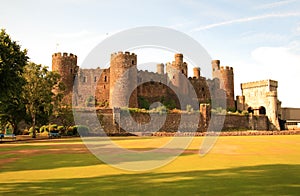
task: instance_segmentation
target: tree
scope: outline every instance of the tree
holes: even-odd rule
[[[54,114],[55,112],[54,117],[59,120],[59,121],[63,126],[66,130],[71,126],[75,125],[74,124],[74,120],[73,113],[72,109],[70,105],[60,103],[60,104],[57,105],[60,106],[56,108]]]
[[[48,124],[49,118],[52,114],[55,104],[60,101],[61,94],[56,91],[54,94],[54,90],[59,90],[60,84],[59,86],[60,75],[55,72],[48,71],[47,67],[33,63],[28,63],[25,68],[24,76],[26,83],[23,89],[23,96],[25,100],[26,111],[29,115],[31,119],[31,126],[34,127],[37,125]],[[35,130],[33,128],[33,137],[36,137]]]
[[[22,75],[24,71],[24,68],[27,63],[28,58],[26,50],[21,50],[21,46],[15,41],[12,41],[9,35],[2,29],[0,32],[0,117],[1,123],[5,123],[9,122],[13,126],[14,132],[17,131],[17,124],[24,118],[25,112],[25,107],[21,96],[22,88],[25,83],[25,81]]]

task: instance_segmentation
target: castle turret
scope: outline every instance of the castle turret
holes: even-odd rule
[[[227,108],[235,108],[234,93],[234,75],[233,68],[228,66],[225,67],[221,66],[220,65],[220,60],[213,60],[212,63],[212,67],[213,73],[212,71],[213,78],[217,78],[219,80],[220,84],[220,89],[223,89],[226,93],[227,104]]]
[[[195,78],[199,79],[200,77],[200,67],[194,67],[193,70],[193,74]]]
[[[110,66],[110,87],[109,104],[111,108],[116,107],[138,107],[137,100],[137,89],[136,91],[137,83],[137,57],[134,53],[130,54],[129,52],[119,52],[111,55]]]
[[[278,118],[278,106],[277,91],[271,91],[266,93],[267,101],[267,106],[268,110],[266,111],[266,115],[267,115],[270,121],[270,125],[269,129],[272,130],[280,130],[280,128]]]
[[[178,70],[187,77],[187,63],[185,62],[183,62],[183,54],[175,54],[175,61],[172,62],[173,69],[174,67],[177,71]]]
[[[162,62],[161,64],[157,64],[157,73],[163,75],[164,73],[164,65]]]
[[[169,80],[174,86],[180,88],[180,91],[182,91],[182,93],[187,93],[187,84],[185,84],[184,79],[185,78],[187,78],[187,73],[188,71],[186,62],[183,62],[183,55],[181,54],[175,54],[175,61],[174,61],[171,63],[167,63],[167,72]]]
[[[220,70],[220,60],[212,60],[211,65],[212,63],[213,74],[213,78],[215,78],[215,75],[214,74],[218,73],[214,71]]]
[[[63,82],[65,86],[64,99],[67,105],[72,103],[72,96],[73,88],[75,77],[78,71],[77,60],[77,56],[70,53],[71,54],[66,53],[60,54],[62,53],[54,53],[52,56],[52,71],[55,71],[59,73],[61,77],[61,82]]]

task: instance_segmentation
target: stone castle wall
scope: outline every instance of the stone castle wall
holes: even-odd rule
[[[118,131],[118,127],[119,121],[121,126],[123,131],[132,132],[173,132],[179,131],[182,132],[190,132],[193,130],[200,132],[205,132],[210,122],[204,117],[198,113],[196,114],[181,114],[173,113],[165,114],[166,118],[161,114],[155,113],[150,115],[146,113],[133,113],[132,115],[128,114],[121,114],[121,118],[116,120],[116,125],[114,125],[113,120],[113,114],[105,113],[103,116],[101,124],[103,124],[105,132],[114,132]],[[253,116],[251,115],[247,116],[239,115],[229,114],[225,116],[224,125],[222,131],[235,130],[269,130],[268,122],[268,118],[265,116]],[[215,115],[216,121],[220,121],[224,119],[224,115]],[[182,125],[181,129],[179,129],[180,119],[185,119],[185,121]],[[150,124],[151,117],[155,123]],[[196,123],[198,119],[198,123],[194,124]]]
[[[77,56],[72,54],[64,53],[54,53],[52,56],[52,71],[58,72],[61,76],[61,82],[65,85],[65,89],[64,94],[65,94],[64,99],[63,101],[67,104],[71,104],[72,102],[73,84],[79,68],[77,65]]]
[[[213,80],[215,78],[219,80],[220,88],[221,89],[223,89],[226,94],[227,100],[227,104],[226,102],[227,108],[235,108],[234,91],[234,75],[233,68],[228,66],[220,66],[220,60],[214,60],[212,61],[212,65],[213,73],[212,71],[213,76]]]
[[[278,82],[273,80],[264,80],[260,81],[245,83],[241,84],[242,96],[237,96],[237,109],[242,110],[253,110],[254,114],[259,114],[262,112],[267,115],[270,121],[270,129],[276,130],[280,130],[279,121],[278,121],[280,110],[280,102],[277,97],[277,92]]]
[[[157,73],[145,71],[137,71],[137,56],[128,52],[119,52],[111,55],[110,68],[106,69],[78,69],[76,56],[72,55],[57,53],[52,56],[53,65],[53,69],[60,73],[63,81],[66,85],[68,93],[72,96],[72,90],[74,79],[77,73],[76,92],[79,92],[75,97],[75,105],[84,106],[90,97],[94,97],[97,104],[102,107],[119,107],[128,106],[128,101],[130,107],[138,107],[138,97],[146,98],[149,102],[158,101],[163,97],[169,99],[176,99],[178,94],[185,98],[192,91],[196,91],[199,103],[208,103],[213,95],[215,99],[225,91],[219,89],[220,85],[213,84],[218,80],[208,80],[200,75],[200,68],[194,68],[194,77],[187,78],[187,74],[188,70],[187,63],[183,61],[183,54],[175,54],[175,59],[172,63],[168,63],[166,67],[166,74],[164,71],[164,64],[157,64]],[[177,108],[184,108],[187,106],[179,106],[178,104]],[[115,88],[117,84],[118,88]],[[134,87],[137,87],[134,91]],[[176,103],[179,103],[177,99]]]
[[[133,52],[132,54],[128,52],[122,53],[124,52],[119,52],[111,55],[110,66],[110,84],[109,105],[112,109],[112,107],[138,107],[137,100],[137,90],[135,89],[137,86],[137,57]]]

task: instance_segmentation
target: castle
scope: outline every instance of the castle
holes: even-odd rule
[[[213,100],[225,98],[226,105],[227,109],[249,110],[247,112],[259,115],[263,115],[267,114],[273,126],[272,129],[279,129],[279,125],[278,121],[280,110],[280,103],[277,99],[277,82],[269,80],[251,83],[246,83],[241,85],[242,91],[242,96],[237,96],[236,101],[234,95],[234,72],[232,67],[225,66],[220,66],[220,60],[212,60],[212,80],[201,76],[201,72],[199,67],[193,67],[193,77],[188,77],[188,64],[183,61],[183,54],[175,54],[174,61],[164,64],[157,64],[157,73],[137,70],[137,55],[129,52],[118,52],[111,54],[110,67],[106,69],[97,68],[95,69],[82,69],[77,66],[77,55],[62,53],[54,53],[52,56],[52,70],[57,72],[61,75],[61,79],[65,86],[65,92],[64,101],[68,104],[72,103],[73,92],[77,92],[73,98],[73,105],[83,106],[89,99],[93,98],[97,106],[102,108],[125,107],[144,107],[155,102],[161,102],[164,104],[169,104],[177,108],[185,108],[187,105],[180,105],[178,98],[178,93],[184,97],[188,96],[191,90],[195,90],[197,97],[197,103],[209,103]],[[190,83],[193,88],[189,88]]]

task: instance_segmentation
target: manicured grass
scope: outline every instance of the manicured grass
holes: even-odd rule
[[[78,139],[62,140],[57,140],[49,142],[44,142],[12,144],[0,144],[0,195],[112,195],[233,195],[299,195],[300,191],[300,136],[284,136],[277,136],[219,137],[217,143],[209,154],[201,157],[198,153],[199,147],[203,139],[202,137],[194,138],[187,151],[170,163],[160,168],[148,171],[138,172],[126,171],[112,167],[102,162],[92,155]],[[173,138],[162,137],[144,138],[130,137],[128,138],[112,138],[118,145],[135,150],[146,150],[162,146]]]

